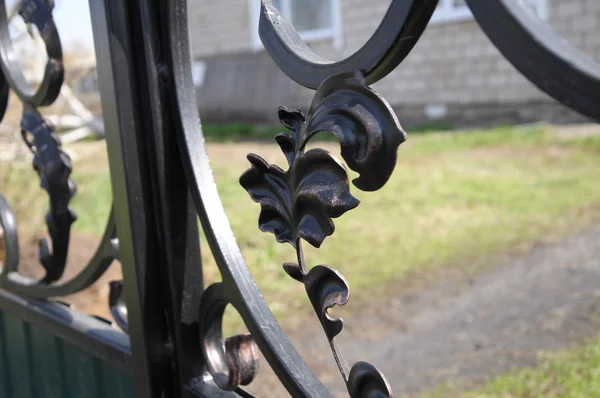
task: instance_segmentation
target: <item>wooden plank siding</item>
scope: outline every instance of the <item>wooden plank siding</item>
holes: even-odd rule
[[[204,62],[206,69],[204,83],[201,87],[197,87],[197,98],[202,119],[205,122],[245,121],[250,122],[278,121],[277,110],[282,105],[293,107],[297,105],[295,97],[300,87],[297,83],[287,77],[276,65],[265,52],[260,53],[247,53],[230,56],[216,56],[197,60]]]

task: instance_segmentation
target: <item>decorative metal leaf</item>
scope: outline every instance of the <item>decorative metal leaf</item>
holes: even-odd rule
[[[335,305],[343,306],[347,303],[350,295],[349,287],[345,279],[340,273],[328,266],[324,265],[319,265],[312,268],[308,273],[304,280],[306,290],[315,311],[319,316],[322,325],[326,334],[330,341],[338,334],[340,333],[343,327],[343,319],[332,317],[327,311]]]
[[[308,271],[301,247],[301,239],[318,248],[325,238],[334,232],[333,218],[339,217],[360,203],[350,194],[348,177],[345,167],[325,149],[312,149],[305,152],[306,143],[317,133],[328,130],[340,140],[342,155],[350,167],[361,175],[352,182],[360,189],[371,192],[381,188],[388,180],[395,166],[397,148],[405,139],[405,134],[387,102],[367,86],[360,71],[334,75],[327,79],[317,90],[307,118],[300,111],[282,107],[278,111],[281,123],[294,134],[277,134],[276,140],[287,159],[289,170],[285,171],[254,154],[247,155],[252,167],[241,176],[240,183],[261,206],[259,225],[262,231],[273,232],[279,242],[289,242],[296,248],[298,263],[284,263],[283,268],[292,278],[304,284],[308,296],[327,336],[337,364],[352,398],[391,397],[391,389],[383,374],[372,365],[363,362],[355,363],[347,377],[348,367],[334,340],[343,328],[343,320],[329,314],[329,309],[336,305],[346,305],[350,292],[347,282],[339,272],[326,265],[318,265]]]
[[[253,201],[261,204],[261,212],[259,218],[259,227],[261,231],[274,233],[278,242],[289,242],[293,244],[295,240],[293,229],[292,194],[284,171],[277,166],[268,164],[264,159],[257,155],[250,153],[247,157],[252,165],[240,178],[240,184],[248,191]]]
[[[319,248],[323,240],[334,232],[334,225],[331,218],[339,217],[349,210],[359,206],[360,201],[350,194],[348,177],[345,167],[327,151],[322,149],[313,149],[298,156],[292,169],[291,178],[291,185],[294,190],[294,218],[297,223],[296,229],[298,237]]]
[[[33,166],[40,178],[40,186],[49,193],[50,208],[46,216],[48,231],[52,241],[52,253],[46,239],[41,239],[39,245],[40,261],[47,272],[41,283],[51,283],[56,281],[62,276],[65,267],[70,237],[70,229],[77,216],[69,207],[70,200],[76,193],[76,184],[70,178],[72,167],[71,158],[62,150],[59,138],[55,133],[52,125],[44,119],[36,109],[26,109],[21,120],[22,137],[34,155]]]
[[[350,194],[347,173],[343,165],[324,149],[312,149],[305,153],[298,154],[292,162],[292,168],[286,172],[277,166],[268,164],[264,159],[254,154],[247,155],[252,167],[244,173],[240,179],[241,185],[247,190],[254,201],[261,204],[261,213],[259,217],[259,226],[261,231],[274,233],[278,242],[288,242],[296,247],[299,237],[318,248],[325,238],[333,233],[334,229],[332,218],[339,217],[347,211],[358,206],[359,201]],[[285,153],[290,156],[291,152],[286,152],[287,145],[291,145],[291,137],[280,133],[277,139]]]
[[[35,24],[42,34],[46,31],[46,25],[52,17],[52,11],[54,7],[54,0],[24,0],[21,4],[18,12],[26,24]]]
[[[351,398],[387,398],[392,397],[392,391],[388,382],[380,370],[374,366],[366,362],[361,361],[354,364],[350,372],[347,385],[349,393]]]
[[[406,134],[402,129],[396,116],[387,101],[366,85],[363,75],[359,71],[336,74],[325,80],[316,92],[309,111],[307,124],[300,138],[301,150],[312,135],[322,131],[330,131],[340,140],[342,156],[350,168],[361,175],[352,181],[355,186],[364,191],[374,191],[380,189],[388,180],[395,166],[398,146],[406,140]]]

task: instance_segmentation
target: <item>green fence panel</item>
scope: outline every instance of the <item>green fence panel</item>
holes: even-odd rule
[[[83,350],[16,317],[0,310],[0,398],[129,398],[134,396],[134,382],[131,374],[88,353]]]

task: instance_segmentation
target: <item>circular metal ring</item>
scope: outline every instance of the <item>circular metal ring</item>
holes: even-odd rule
[[[534,11],[518,0],[466,0],[479,24],[493,43],[510,62],[514,66],[534,84],[549,95],[574,110],[600,121],[600,63],[576,48],[550,28]]]
[[[315,53],[300,37],[291,23],[284,19],[279,12],[272,4],[272,0],[262,0],[259,27],[259,34],[265,48],[280,69],[296,82],[308,88],[315,89],[328,77],[336,73],[354,70],[362,70],[368,84],[374,83],[386,76],[400,64],[418,41],[437,5],[438,0],[392,0],[390,5],[379,27],[366,43],[355,53],[341,61],[331,61]]]
[[[40,33],[45,45],[48,58],[42,82],[36,90],[27,82],[23,74],[21,65],[17,62],[17,58],[9,32],[9,21],[7,16],[5,0],[0,0],[0,65],[7,81],[11,87],[23,102],[31,103],[34,107],[48,105],[54,102],[60,92],[64,78],[62,49],[60,39],[52,15],[53,2],[49,0],[24,0],[19,9],[19,13],[23,18],[25,22],[36,26]]]

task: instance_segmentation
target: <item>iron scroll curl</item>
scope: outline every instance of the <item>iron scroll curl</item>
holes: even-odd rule
[[[262,1],[259,30],[264,46],[281,69],[295,81],[316,91],[308,114],[282,106],[278,117],[287,132],[274,137],[287,159],[287,171],[252,153],[247,157],[251,165],[239,180],[252,199],[260,205],[259,229],[273,233],[278,241],[290,243],[296,249],[296,260],[282,264],[284,272],[302,285],[323,329],[351,398],[392,397],[391,387],[382,372],[366,361],[347,365],[335,341],[343,328],[343,320],[330,314],[330,308],[348,304],[351,289],[341,272],[326,264],[310,264],[302,249],[303,243],[318,247],[335,231],[334,220],[360,205],[352,193],[345,164],[321,148],[307,150],[307,142],[323,131],[337,137],[346,166],[359,174],[353,185],[362,191],[376,191],[385,185],[395,168],[398,148],[407,137],[389,104],[369,87],[399,65],[418,41],[437,5],[437,0],[393,0],[378,30],[359,51],[339,62],[330,61],[313,52],[268,0]],[[326,397],[331,395],[307,366],[274,317],[257,286],[235,240],[216,188],[203,137],[191,70],[186,0],[166,0],[158,2],[131,2],[122,8],[146,7],[162,13],[159,19],[145,20],[150,28],[160,19],[160,40],[152,41],[162,51],[154,64],[153,51],[140,65],[160,82],[160,93],[170,97],[160,114],[177,144],[170,153],[180,157],[196,210],[223,280],[206,288],[187,326],[197,334],[202,346],[193,362],[194,380],[213,380],[222,390],[235,391],[252,380],[258,370],[258,348],[291,395],[299,397]],[[52,0],[23,0],[21,16],[38,27],[46,44],[49,60],[40,89],[29,87],[13,62],[4,1],[0,0],[0,112],[5,108],[9,85],[25,105],[23,137],[32,151],[42,184],[50,193],[51,220],[48,224],[57,265],[47,266],[47,279],[32,282],[18,274],[18,236],[15,216],[4,197],[0,194],[0,225],[3,229],[7,256],[0,274],[0,286],[24,296],[44,298],[73,294],[97,280],[120,253],[112,210],[98,250],[85,269],[69,282],[55,283],[63,273],[73,219],[68,203],[76,191],[70,179],[71,166],[51,126],[41,116],[36,108],[52,103],[60,91],[63,77],[61,43],[51,17]],[[596,63],[547,40],[544,29],[512,6],[522,7],[517,0],[467,0],[480,24],[509,59],[535,83],[557,99],[579,111],[600,120],[599,108],[591,106],[600,102],[600,69]],[[224,308],[230,304],[239,312],[250,333],[223,340],[221,325]],[[129,327],[122,282],[111,283],[110,306],[116,322],[126,332]],[[545,64],[557,64],[535,70],[530,61],[516,55],[533,50]],[[511,50],[499,33],[508,28],[520,49]],[[182,372],[185,389],[194,381]],[[49,149],[43,154],[37,149],[42,146]],[[169,355],[169,366],[173,365],[173,355]],[[139,314],[134,307],[128,315]],[[501,27],[495,18],[507,23]],[[139,326],[132,320],[132,330]]]
[[[261,0],[261,7],[259,25],[259,35],[266,50],[281,70],[298,83],[315,91],[328,77],[338,73],[358,70],[363,73],[367,84],[372,84],[380,80],[396,68],[410,52],[425,29],[437,5],[438,0],[393,0],[377,30],[357,52],[340,61],[331,61],[319,55],[304,42],[291,23],[286,20],[273,5],[271,0]]]
[[[584,115],[600,121],[600,62],[585,54],[559,35],[529,7],[521,0],[465,0],[476,20],[488,37],[508,61],[528,79],[540,89],[566,106]]]
[[[407,138],[388,102],[367,86],[361,71],[335,74],[325,80],[316,92],[307,117],[300,111],[282,107],[279,111],[280,122],[294,134],[279,133],[275,138],[287,160],[289,169],[285,171],[254,154],[247,155],[252,166],[240,177],[240,183],[248,192],[252,200],[260,204],[259,227],[261,231],[273,233],[278,242],[289,242],[297,251],[297,263],[284,263],[283,268],[294,279],[304,285],[308,297],[327,337],[334,357],[352,398],[377,396],[392,397],[391,388],[384,375],[373,365],[360,361],[350,368],[344,359],[334,339],[343,329],[343,320],[332,316],[328,311],[336,305],[346,305],[350,296],[350,287],[341,273],[327,265],[320,264],[309,269],[302,248],[302,240],[318,248],[327,236],[334,233],[333,220],[358,206],[359,202],[350,192],[348,174],[342,163],[327,151],[319,148],[306,150],[307,143],[318,133],[327,131],[335,135],[341,145],[341,153],[348,166],[360,174],[353,182],[355,186],[364,191],[376,191],[385,185],[395,167],[398,147]]]
[[[387,103],[367,86],[389,73],[408,53],[424,29],[438,2],[432,1],[394,1],[381,28],[365,47],[377,46],[383,34],[387,45],[370,58],[365,56],[368,52],[335,65],[309,65],[301,76],[284,69],[293,79],[310,88],[319,88],[307,122],[311,128],[305,128],[302,113],[281,108],[280,117],[285,127],[295,132],[294,137],[279,135],[277,139],[289,162],[296,162],[302,170],[302,158],[306,156],[307,162],[322,161],[332,179],[339,182],[333,190],[344,189],[348,177],[340,163],[323,152],[303,151],[304,143],[318,131],[329,131],[338,137],[342,146],[342,154],[348,165],[362,175],[354,182],[361,190],[374,191],[384,185],[393,170],[398,146],[406,138],[395,115]],[[204,295],[219,289],[219,303],[232,304],[241,316],[252,337],[280,380],[292,396],[303,397],[331,396],[306,365],[278,324],[259,291],[232,233],[218,194],[213,177],[201,128],[191,74],[188,26],[184,11],[187,5],[185,0],[171,0],[169,10],[170,83],[177,139],[192,197],[204,232],[222,277],[221,284],[208,287]],[[297,280],[303,280],[312,303],[326,329],[332,345],[334,336],[341,330],[341,320],[328,319],[327,310],[333,304],[345,304],[345,299],[331,301],[329,293],[338,288],[347,291],[343,278],[329,267],[319,266],[308,272],[301,261],[294,266],[287,267],[286,271]],[[391,396],[391,390],[385,378],[376,368],[363,362],[357,363],[350,369],[340,360],[339,365],[352,397]],[[206,335],[217,321],[199,316],[200,341],[213,347],[203,352],[209,373],[226,389],[233,389],[236,377],[224,367],[224,350],[218,334]],[[320,229],[305,228],[297,223],[299,236],[315,246],[334,229],[329,217],[336,217],[359,203],[347,194],[348,203],[324,218],[309,210],[309,217],[305,219],[310,225],[321,225]],[[264,32],[268,25],[261,21],[261,36],[269,54],[271,42],[277,43],[276,39],[266,38]],[[277,238],[289,242],[301,251],[299,242],[291,233],[284,233]],[[250,160],[259,168],[269,166],[256,156]],[[308,189],[306,199],[309,200],[312,176],[302,180]],[[402,38],[409,30],[415,39],[403,42]],[[299,56],[295,52],[287,58],[275,59],[277,63]],[[262,19],[268,6],[263,2]],[[203,303],[212,301],[203,296]],[[404,22],[397,28],[399,19]],[[304,170],[310,172],[308,165]]]
[[[53,0],[25,0],[19,3],[17,11],[26,24],[36,26],[43,40],[48,58],[41,83],[35,90],[26,80],[11,40],[8,27],[9,23],[5,0],[0,0],[0,115],[5,115],[9,89],[13,90],[23,104],[21,127],[22,138],[33,154],[33,165],[40,178],[40,185],[49,195],[50,208],[46,216],[48,231],[52,241],[52,253],[46,239],[40,240],[40,262],[46,270],[46,276],[38,282],[24,277],[18,273],[19,256],[17,222],[13,211],[4,197],[0,198],[0,211],[4,232],[4,240],[7,248],[5,265],[0,271],[0,286],[14,293],[33,298],[46,298],[70,295],[91,286],[103,274],[118,255],[118,243],[113,214],[111,210],[102,239],[95,253],[82,271],[69,280],[56,283],[63,276],[70,240],[70,228],[76,217],[69,207],[70,200],[76,193],[76,185],[70,177],[72,169],[71,159],[62,149],[59,137],[55,133],[54,127],[41,115],[37,108],[52,104],[59,95],[64,79],[64,74],[61,41],[52,16],[54,5]]]
[[[41,83],[36,90],[26,81],[21,66],[18,62],[9,32],[9,19],[7,13],[6,0],[0,0],[0,57],[2,70],[11,88],[23,103],[27,103],[34,107],[49,105],[53,103],[59,95],[64,79],[64,70],[62,48],[60,38],[52,16],[54,4],[53,0],[25,0],[20,4],[18,12],[26,24],[35,25],[43,40],[48,58]]]

